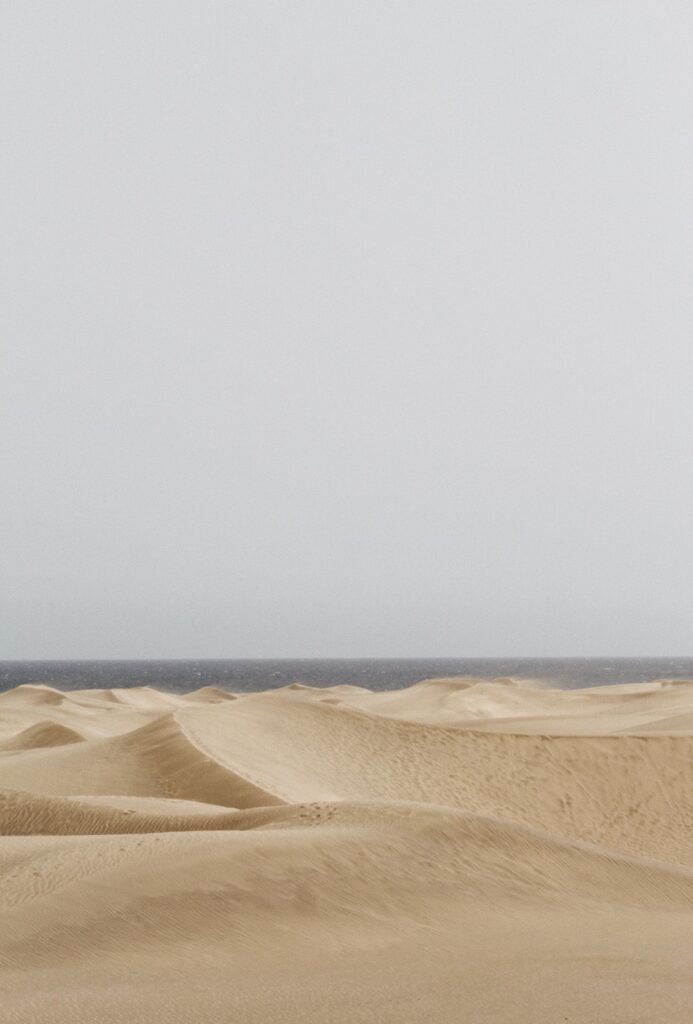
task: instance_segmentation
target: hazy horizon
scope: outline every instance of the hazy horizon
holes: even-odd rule
[[[298,663],[302,661],[319,663],[352,661],[365,663],[386,662],[483,662],[558,662],[573,663],[577,662],[606,663],[624,662],[638,663],[693,661],[693,654],[678,652],[662,655],[634,654],[612,655],[608,654],[572,655],[517,655],[502,653],[493,655],[439,654],[399,656],[395,654],[370,656],[366,655],[346,655],[275,657],[268,655],[259,657],[231,656],[208,657],[182,656],[173,658],[150,656],[142,658],[121,657],[117,658],[82,658],[78,657],[42,658],[0,658],[0,664],[47,663],[84,664],[125,662],[130,663],[188,663],[195,664],[205,662],[237,662]]]
[[[5,155],[0,172],[3,196],[2,559],[0,659],[392,657],[651,657],[688,651],[693,604],[692,348],[691,143],[693,8],[683,3],[435,3],[139,3],[54,5],[34,0],[0,12]]]

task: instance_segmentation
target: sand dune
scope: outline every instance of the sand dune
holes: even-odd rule
[[[237,695],[233,693],[211,686],[205,686],[185,695],[183,699],[187,702],[194,702],[209,703],[225,701],[229,701],[237,699]]]
[[[43,684],[23,684],[12,690],[0,693],[0,705],[18,705],[23,706],[61,704],[70,699],[67,695],[56,689]]]
[[[84,736],[75,729],[48,720],[44,720],[31,725],[0,745],[0,750],[27,750],[45,747],[60,746],[71,743],[84,741]]]
[[[506,680],[433,680],[393,693],[372,693],[360,687],[291,687],[255,695],[234,695],[209,687],[181,696],[143,689],[60,692],[44,686],[24,686],[0,696],[0,949],[3,1022],[182,1021],[447,1022],[688,1022],[693,994],[693,682],[563,692]]]

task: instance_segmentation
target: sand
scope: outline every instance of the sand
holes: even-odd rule
[[[109,1024],[155,1022],[278,1022],[318,1024],[459,1024],[688,1024],[693,1018],[693,682],[687,680],[565,691],[509,680],[446,679],[383,694],[348,686],[321,689],[299,686],[243,696],[208,688],[182,696],[146,689],[59,691],[47,686],[24,686],[0,695],[0,1021],[10,1024]]]

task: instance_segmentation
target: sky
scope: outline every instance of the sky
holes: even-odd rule
[[[349,0],[236,0],[4,0],[0,3],[2,356],[0,658],[684,655],[693,653],[693,101],[693,6],[685,0],[511,0]]]

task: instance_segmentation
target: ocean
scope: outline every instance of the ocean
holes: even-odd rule
[[[94,661],[0,661],[0,692],[27,683],[42,683],[65,689],[149,686],[180,693],[208,685],[244,692],[253,692],[299,683],[321,686],[352,684],[376,690],[390,690],[410,685],[422,679],[449,676],[515,677],[521,679],[539,679],[558,687],[570,689],[594,685],[645,681],[660,678],[693,678],[693,657],[648,658],[506,658],[349,659],[108,660]]]

